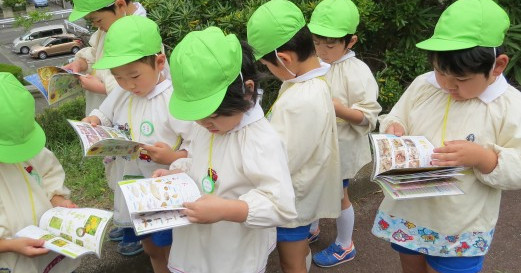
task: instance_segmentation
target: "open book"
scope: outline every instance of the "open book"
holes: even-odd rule
[[[431,157],[434,148],[433,144],[423,136],[406,136],[398,137],[393,135],[381,134],[371,134],[370,138],[373,150],[374,165],[371,180],[377,183],[394,199],[402,199],[451,195],[458,195],[463,193],[457,185],[457,179],[454,178],[463,174],[464,167],[442,167],[431,165]]]
[[[90,208],[74,208],[54,207],[44,213],[40,219],[39,226],[28,226],[19,231],[14,235],[17,237],[25,237],[46,240],[44,247],[50,250],[64,255],[73,259],[75,259],[86,254],[94,254],[100,257],[105,232],[109,221],[111,220],[113,213],[108,211]]]
[[[126,131],[104,126],[92,126],[91,124],[79,121],[71,120],[67,120],[74,129],[80,138],[84,153],[84,156],[118,156],[133,155],[138,153],[140,147],[143,143],[133,141]],[[151,160],[151,158],[144,154],[140,156],[149,157],[144,159]]]
[[[84,74],[76,73],[54,66],[45,66],[37,69],[37,73],[26,76],[24,79],[36,87],[42,94],[48,103],[50,105],[55,103],[79,92],[83,91],[80,81],[78,77]]]
[[[140,235],[190,224],[186,217],[179,212],[183,209],[182,203],[187,202],[192,202],[198,199],[201,195],[196,183],[185,173],[179,173],[161,177],[154,178],[120,181],[119,185],[123,193],[131,218],[136,234]]]

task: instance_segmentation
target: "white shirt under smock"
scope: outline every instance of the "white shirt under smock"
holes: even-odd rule
[[[264,272],[268,257],[276,243],[276,226],[283,225],[296,217],[295,202],[285,149],[279,137],[263,116],[262,110],[257,103],[256,107],[245,113],[242,122],[233,130],[224,135],[215,135],[212,147],[212,167],[218,177],[214,194],[222,198],[233,200],[241,200],[247,203],[249,209],[246,221],[242,223],[223,221],[211,224],[194,224],[173,229],[173,242],[169,259],[169,269],[173,272],[208,273],[251,273]],[[193,138],[190,147],[189,158],[180,159],[171,164],[171,169],[181,169],[189,174],[196,182],[201,190],[201,180],[207,176],[211,133],[200,125],[194,125]]]
[[[333,106],[331,93],[324,77],[329,68],[329,64],[323,64],[320,68],[315,69],[293,79],[284,81],[279,92],[278,98],[275,102],[269,115],[270,123],[281,137],[287,149],[290,171],[296,198],[296,206],[298,218],[283,226],[290,228],[307,225],[321,218],[338,218],[340,211],[340,201],[342,197],[342,187],[341,180],[335,111]]]
[[[85,91],[86,108],[85,113],[88,114],[94,109],[98,108],[110,92],[119,86],[113,75],[111,74],[110,69],[93,69],[92,65],[98,61],[103,56],[104,40],[107,32],[98,29],[91,36],[89,40],[90,47],[86,47],[77,52],[74,59],[84,58],[89,66],[85,73],[94,75],[104,83],[107,94],[101,94],[88,91]],[[136,11],[131,15],[137,15],[146,17],[147,13],[143,6],[137,2],[131,3],[136,7]],[[163,72],[166,77],[170,79],[169,67],[167,63]]]
[[[326,75],[326,79],[330,87],[333,97],[339,99],[342,104],[352,109],[360,111],[363,113],[366,122],[362,124],[356,124],[337,118],[337,123],[338,139],[341,168],[341,179],[348,179],[353,178],[360,169],[372,160],[368,135],[371,132],[376,128],[377,118],[382,108],[377,101],[379,88],[376,81],[369,67],[362,61],[355,57],[355,51],[350,51],[332,64],[331,67]]]
[[[62,166],[52,152],[43,147],[41,152],[29,160],[24,162],[14,164],[0,163],[0,240],[14,237],[15,233],[27,226],[39,224],[34,222],[31,201],[31,195],[28,187],[28,183],[31,190],[36,219],[38,221],[43,213],[53,207],[50,201],[54,195],[68,196],[70,192],[63,184],[65,176]],[[6,269],[10,272],[36,273],[58,256],[54,251],[45,255],[33,258],[29,258],[23,255],[13,252],[0,253],[0,269]],[[67,258],[58,263],[51,272],[69,273],[79,265],[81,259],[74,260]],[[63,267],[69,268],[65,271]]]
[[[124,90],[119,87],[114,90],[101,105],[99,109],[93,110],[91,114],[100,118],[102,125],[114,127],[125,130],[132,131],[133,140],[151,145],[160,141],[168,144],[173,147],[180,145],[179,149],[187,149],[192,122],[178,120],[171,116],[169,110],[169,101],[173,91],[171,80],[166,79],[161,82],[145,97],[137,96],[130,92]],[[119,226],[131,226],[128,210],[117,182],[123,180],[123,176],[137,176],[150,177],[155,169],[168,168],[168,165],[159,164],[152,161],[143,152],[138,158],[118,157],[107,166],[107,179],[110,187],[115,191],[114,200],[114,223]]]
[[[396,201],[386,195],[379,208],[380,212],[410,222],[416,226],[428,228],[437,234],[449,236],[464,234],[483,233],[492,233],[497,221],[500,207],[501,190],[521,189],[521,170],[518,165],[521,159],[521,130],[519,118],[521,114],[521,93],[506,82],[505,78],[501,74],[479,97],[462,101],[451,101],[446,124],[446,140],[464,140],[469,136],[476,143],[492,149],[498,154],[498,164],[490,174],[482,174],[479,170],[475,169],[463,176],[458,176],[459,184],[465,195],[413,199]],[[393,121],[401,124],[405,130],[405,135],[424,135],[436,146],[442,146],[442,131],[445,109],[450,95],[442,90],[437,83],[433,71],[416,78],[387,116],[383,117],[380,128],[383,133]],[[480,243],[483,256],[488,249],[490,242]],[[434,255],[465,255],[460,245],[460,252],[443,253]],[[377,218],[372,233],[378,233],[383,229],[378,227]],[[384,238],[381,233],[377,236],[394,242],[391,237]],[[402,234],[400,238],[410,236]],[[464,246],[470,246],[471,242]]]

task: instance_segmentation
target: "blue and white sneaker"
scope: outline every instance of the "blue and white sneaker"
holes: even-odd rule
[[[329,247],[325,249],[320,252],[313,255],[313,260],[316,265],[320,267],[331,267],[354,259],[356,252],[353,242],[350,247],[345,249],[338,245],[334,243],[329,246]]]
[[[118,245],[117,248],[117,252],[125,256],[131,256],[136,255],[144,251],[140,241],[134,242],[125,242],[121,241]]]
[[[310,232],[307,237],[307,239],[309,243],[310,244],[311,244],[317,241],[319,237],[320,231],[320,229],[318,229],[313,233]]]
[[[114,241],[120,241],[123,239],[124,229],[119,227],[113,227],[108,234],[108,236],[109,240]]]

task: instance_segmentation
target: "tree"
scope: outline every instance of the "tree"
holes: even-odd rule
[[[27,15],[23,16],[16,16],[14,26],[18,27],[20,26],[27,30],[34,24],[37,22],[51,19],[52,15],[48,13],[35,10],[34,11],[30,11]]]

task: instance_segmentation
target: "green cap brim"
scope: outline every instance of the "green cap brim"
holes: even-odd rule
[[[138,55],[127,55],[125,56],[104,56],[97,62],[92,66],[95,69],[109,69],[122,66],[137,60],[143,57],[144,56]]]
[[[466,49],[478,46],[476,43],[467,42],[459,41],[454,41],[436,38],[431,38],[424,41],[417,43],[416,46],[421,49],[433,51],[448,51]]]
[[[214,113],[217,108],[219,107],[222,102],[227,91],[228,86],[224,88],[224,89],[210,96],[203,99],[199,99],[195,101],[189,101],[181,100],[176,96],[175,89],[171,97],[169,105],[169,109],[172,116],[180,120],[185,120],[190,121],[199,120],[207,117]]]
[[[45,133],[37,122],[35,120],[34,125],[34,129],[31,133],[27,141],[21,144],[8,146],[0,146],[0,162],[5,163],[17,163],[26,161],[32,158],[36,155],[42,150],[45,145],[46,139]]]
[[[334,38],[338,38],[346,36],[348,33],[344,31],[342,31],[331,29],[327,27],[311,23],[310,24],[309,22],[308,27],[311,33],[322,36],[327,37]]]
[[[80,11],[73,9],[68,19],[72,22],[84,17],[91,12],[89,11]]]

